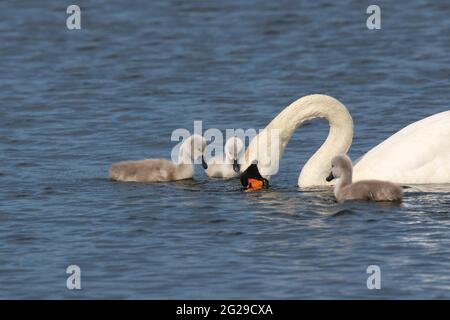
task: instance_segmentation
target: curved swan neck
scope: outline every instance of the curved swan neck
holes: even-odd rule
[[[345,106],[335,99],[331,98],[333,100],[327,99],[320,99],[327,101],[322,101],[317,104],[315,103],[309,105],[315,110],[316,117],[325,118],[328,122],[330,127],[328,136],[322,145],[307,162],[304,166],[299,176],[298,185],[302,187],[321,185],[328,185],[325,178],[329,172],[332,158],[339,154],[346,154],[351,146],[353,135],[353,123],[352,118]]]
[[[325,179],[328,174],[333,156],[342,153],[347,153],[352,141],[353,133],[353,121],[346,107],[337,100],[329,96],[316,94],[303,97],[297,100],[287,107],[274,118],[269,124],[251,143],[244,156],[242,163],[241,170],[245,170],[250,164],[252,160],[256,159],[261,163],[270,163],[270,165],[260,168],[261,173],[268,178],[278,171],[278,164],[286,146],[296,129],[303,125],[304,122],[315,118],[325,118],[328,122],[330,126],[328,137],[324,143],[308,161],[303,168],[298,179],[298,184],[302,187],[322,185],[328,185]],[[271,160],[267,161],[266,150],[262,150],[260,145],[258,149],[258,139],[266,138],[274,128],[278,130],[279,138],[279,151],[269,155]],[[263,162],[259,160],[265,158]]]

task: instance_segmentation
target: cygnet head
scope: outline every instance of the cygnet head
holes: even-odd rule
[[[350,159],[347,155],[337,155],[339,156],[335,156],[332,160],[331,167],[331,171],[329,175],[326,179],[326,181],[330,182],[334,179],[338,179],[342,177],[342,176],[346,174],[350,176],[351,178],[352,174],[352,163]]]
[[[233,169],[236,173],[240,171],[240,167],[238,163],[239,156],[241,152],[243,149],[244,145],[241,139],[235,136],[227,140],[226,145],[225,143],[224,151],[227,158],[228,159],[233,160]]]
[[[192,162],[197,163],[201,161],[204,162],[203,155],[204,150],[206,146],[206,142],[204,138],[197,134],[193,134],[184,141],[180,148],[179,153],[179,157],[180,163],[190,163]]]

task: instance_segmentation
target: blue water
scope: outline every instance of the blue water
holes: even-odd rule
[[[175,143],[169,139],[174,128],[193,129],[194,120],[203,120],[203,128],[262,128],[289,103],[309,93],[326,93],[346,104],[355,122],[355,137],[350,153],[353,160],[407,124],[449,108],[450,42],[450,7],[447,1],[375,1],[382,9],[382,30],[370,31],[365,27],[368,2],[362,1],[174,1],[75,1],[82,9],[82,30],[69,31],[66,27],[66,2],[30,1],[0,1],[0,275],[0,298],[195,298],[271,298],[275,299],[358,298],[450,298],[450,185],[408,188],[401,206],[366,203],[335,204],[332,190],[299,190],[296,186],[299,169],[327,137],[327,123],[316,120],[298,130],[286,149],[279,174],[271,180],[271,190],[251,194],[241,193],[238,181],[207,180],[199,167],[194,180],[155,184],[113,183],[106,178],[109,164],[120,160],[159,157],[169,158]],[[81,291],[66,289],[66,267],[74,263],[81,268]],[[373,264],[381,267],[381,290],[368,290],[366,268]]]

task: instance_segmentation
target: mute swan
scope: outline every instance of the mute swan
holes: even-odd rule
[[[401,201],[402,197],[402,191],[400,186],[387,181],[371,180],[365,180],[352,183],[352,163],[349,157],[345,155],[338,155],[332,159],[331,166],[331,172],[326,179],[328,182],[334,179],[339,179],[334,188],[334,194],[338,202],[344,202],[350,200],[360,200],[383,201]]]
[[[206,165],[205,172],[207,176],[212,177],[223,178],[227,179],[232,178],[239,176],[239,168],[238,159],[241,152],[244,146],[242,140],[237,137],[231,137],[225,144],[224,151],[224,155],[218,155],[212,158]],[[205,162],[204,165],[205,168]]]
[[[325,142],[307,162],[300,173],[297,184],[302,187],[329,185],[325,180],[331,159],[338,154],[346,154],[352,142],[353,134],[353,123],[352,118],[344,105],[330,96],[315,94],[303,97],[294,102],[282,111],[253,139],[241,160],[241,172],[245,170],[254,159],[259,159],[261,174],[267,178],[277,173],[278,163],[281,158],[285,148],[294,131],[306,121],[316,118],[325,118],[330,126],[329,134]],[[354,180],[380,179],[405,184],[450,183],[450,111],[445,111],[423,119],[408,126],[398,132],[366,153],[354,167]],[[273,142],[268,142],[275,131],[279,133],[275,150],[271,150]]]
[[[195,134],[185,140],[180,147],[178,157],[178,163],[173,163],[172,161],[163,159],[148,159],[136,161],[125,161],[112,164],[109,170],[109,178],[113,180],[132,182],[159,182],[172,181],[192,178],[194,175],[194,168],[193,161],[203,158],[203,151],[205,147],[205,139],[199,135]]]

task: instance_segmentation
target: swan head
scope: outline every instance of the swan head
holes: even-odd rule
[[[269,188],[269,184],[268,180],[262,177],[259,171],[258,166],[258,160],[253,160],[248,168],[241,174],[240,179],[241,183],[244,188],[243,189],[244,192],[250,192]]]
[[[352,163],[350,159],[347,155],[338,155],[333,158],[331,164],[331,171],[329,175],[326,179],[326,181],[330,182],[334,179],[338,179],[340,178],[345,174],[352,173]]]
[[[241,139],[235,136],[227,140],[227,141],[224,148],[224,152],[227,159],[233,160],[233,169],[236,173],[240,171],[240,167],[238,163],[238,160],[243,149],[244,145]]]
[[[202,136],[197,134],[193,134],[184,141],[180,148],[179,159],[181,163],[188,163],[192,162],[197,163],[201,161],[206,164],[203,158],[203,153],[205,149],[206,145],[206,141]]]

